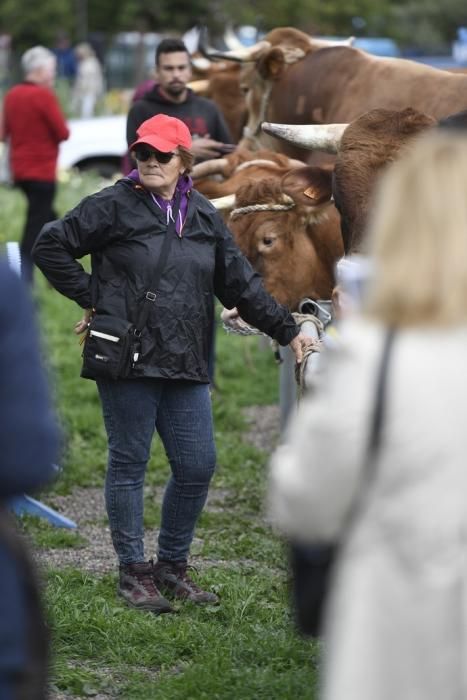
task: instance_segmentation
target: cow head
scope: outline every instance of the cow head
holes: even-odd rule
[[[272,88],[283,76],[289,66],[296,63],[308,55],[320,49],[338,45],[350,45],[353,41],[353,37],[343,41],[325,40],[310,36],[294,28],[286,27],[275,29],[268,33],[263,40],[252,46],[223,52],[205,51],[206,55],[212,58],[235,61],[244,65],[240,81],[241,88],[245,96],[247,112],[247,119],[240,145],[255,149],[262,147],[274,149],[274,143],[262,134],[260,127],[261,122],[266,119],[269,101]]]
[[[409,108],[400,111],[377,109],[369,111],[348,125],[311,125],[307,126],[281,125],[266,126],[269,132],[283,138],[291,139],[301,146],[316,149],[321,147],[327,150],[334,148],[337,155],[334,172],[333,193],[336,206],[341,215],[342,232],[346,253],[358,252],[361,247],[374,188],[380,174],[387,164],[396,159],[416,135],[437,124],[432,117]],[[332,127],[335,129],[335,142],[332,146],[330,135]]]
[[[274,148],[274,143],[268,138],[261,134],[260,125],[267,117],[272,92],[275,84],[283,79],[289,67],[311,54],[321,49],[343,44],[348,45],[352,40],[341,42],[322,40],[309,36],[297,30],[289,28],[275,29],[265,37],[269,45],[256,54],[254,62],[245,65],[240,81],[241,87],[244,93],[247,110],[247,121],[240,144],[253,148],[263,147]]]
[[[350,124],[343,135],[335,167],[334,186],[334,198],[341,215],[343,237],[346,244],[346,248],[356,253],[361,248],[375,185],[386,166],[399,157],[416,136],[436,124],[434,118],[411,109],[399,111],[372,110]]]
[[[263,277],[266,289],[280,302],[295,310],[300,300],[306,297],[315,298],[329,298],[334,284],[334,264],[343,252],[338,216],[331,201],[331,172],[315,168],[305,167],[291,170],[281,175],[243,184],[236,193],[235,204],[228,222],[237,243],[254,267]]]

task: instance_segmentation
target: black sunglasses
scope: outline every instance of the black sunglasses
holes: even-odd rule
[[[174,152],[170,152],[166,153],[155,149],[151,149],[144,147],[135,148],[134,153],[136,160],[143,162],[147,162],[151,156],[155,157],[158,163],[163,164],[169,163],[172,158],[177,154]]]

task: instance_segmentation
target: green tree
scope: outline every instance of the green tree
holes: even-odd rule
[[[72,34],[74,29],[73,0],[43,0],[39,2],[21,3],[16,0],[3,0],[0,4],[0,29],[12,36],[14,49],[20,51],[39,43],[51,47],[55,42],[57,31],[62,30]]]
[[[36,43],[53,45],[58,30],[66,30],[74,41],[82,38],[84,24],[90,32],[101,32],[109,37],[120,31],[154,31],[164,33],[171,31],[182,32],[195,24],[205,23],[213,33],[221,33],[226,24],[252,24],[266,30],[279,26],[294,26],[310,33],[349,35],[354,34],[391,36],[404,45],[418,45],[422,47],[448,45],[455,37],[456,27],[467,24],[467,6],[464,0],[394,0],[297,0],[251,0],[238,3],[227,3],[223,0],[153,0],[100,0],[96,3],[89,0],[44,0],[26,3],[19,0],[2,0],[0,4],[0,30],[12,34],[15,50],[20,51]],[[354,18],[362,18],[361,26],[355,25]]]
[[[405,3],[400,0],[393,6],[387,30],[403,45],[418,46],[425,49],[442,47],[448,48],[450,43],[456,38],[456,29],[460,26],[467,25],[467,7],[463,0],[445,0],[442,4],[435,0],[411,0]]]

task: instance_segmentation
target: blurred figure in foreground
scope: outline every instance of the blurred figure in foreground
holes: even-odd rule
[[[375,269],[362,312],[341,322],[341,349],[329,352],[327,369],[319,390],[303,401],[295,424],[291,426],[288,442],[277,450],[271,462],[270,510],[273,521],[287,537],[307,544],[341,542],[340,555],[336,565],[326,621],[322,698],[331,700],[453,700],[467,697],[466,645],[467,619],[465,592],[467,581],[467,432],[465,428],[467,398],[467,140],[454,133],[424,135],[384,176],[369,228],[369,247]],[[395,329],[394,345],[388,372],[385,411],[379,448],[371,481],[364,484],[363,470],[375,392],[375,376],[387,328]],[[349,529],[347,516],[355,501],[360,505]]]
[[[76,79],[73,86],[72,95],[72,109],[80,118],[90,118],[94,116],[97,101],[104,95],[104,81],[101,65],[91,45],[86,42],[82,42],[75,47],[75,54],[78,62]]]
[[[28,203],[27,215],[21,243],[21,252],[23,264],[23,275],[26,280],[32,281],[33,273],[31,251],[36,238],[44,224],[56,218],[53,207],[56,185],[56,171],[59,143],[69,137],[69,131],[53,88],[56,71],[56,58],[51,51],[41,46],[35,46],[24,53],[21,59],[24,81],[14,86],[6,93],[3,108],[3,124],[0,130],[0,140],[9,142],[10,152],[10,166],[15,186],[23,191]]]
[[[37,489],[54,479],[58,447],[58,432],[51,409],[44,371],[41,366],[35,326],[31,306],[21,282],[4,261],[0,261],[0,320],[2,331],[0,338],[0,586],[0,699],[5,700],[41,700],[47,698],[48,635],[43,615],[36,575],[23,538],[18,535],[6,511],[7,501],[14,496]]]

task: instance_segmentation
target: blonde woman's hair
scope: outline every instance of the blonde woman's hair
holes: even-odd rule
[[[426,324],[443,325],[467,322],[467,136],[433,130],[415,141],[403,156],[387,170],[380,183],[368,229],[368,251],[374,262],[374,274],[369,287],[365,313],[386,323],[401,326]]]
[[[95,52],[92,46],[87,42],[81,42],[75,46],[74,51],[76,56],[80,59],[88,58],[92,56],[96,56]]]

